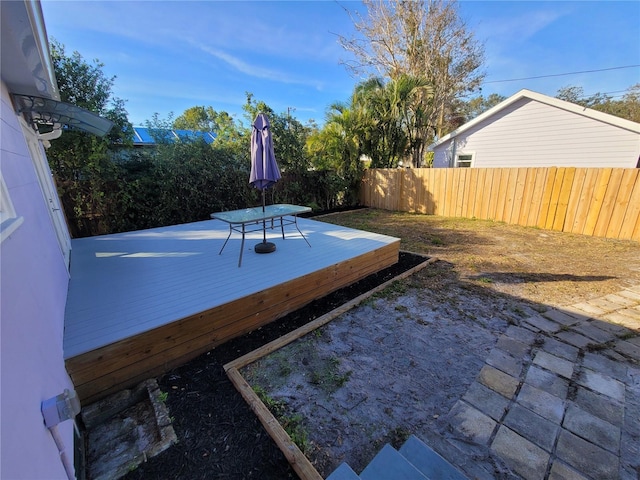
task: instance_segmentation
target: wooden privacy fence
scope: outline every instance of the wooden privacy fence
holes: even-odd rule
[[[367,206],[390,210],[446,216],[485,219],[552,230],[602,237],[640,241],[640,168],[553,168],[438,168],[416,169],[369,169],[365,173],[360,194],[361,202]]]

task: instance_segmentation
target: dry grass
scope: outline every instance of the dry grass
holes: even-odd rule
[[[324,221],[389,235],[401,238],[401,249],[437,257],[448,265],[458,280],[478,284],[522,299],[556,306],[571,304],[612,293],[628,286],[640,283],[640,243],[563,233],[482,220],[453,218],[364,209],[322,217]]]

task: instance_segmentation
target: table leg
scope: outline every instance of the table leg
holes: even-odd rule
[[[245,225],[246,224],[242,223],[242,237],[240,253],[239,258],[238,267],[242,267],[241,266],[242,259],[244,246],[245,240]]]
[[[310,243],[301,231],[298,226],[297,221],[297,216],[294,216],[294,223],[296,228],[304,240],[305,240],[309,247],[311,247]]]
[[[221,255],[232,233],[232,227],[230,224],[229,229],[230,231],[228,236],[223,245],[219,253],[219,255]]]

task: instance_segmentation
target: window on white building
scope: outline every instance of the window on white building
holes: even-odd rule
[[[460,167],[467,168],[471,167],[473,159],[473,153],[460,153],[456,155],[456,167]]]

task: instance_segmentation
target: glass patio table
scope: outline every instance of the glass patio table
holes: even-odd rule
[[[271,221],[271,228],[274,229],[275,222],[279,222],[283,240],[285,239],[284,225],[294,225],[302,237],[311,248],[310,244],[304,235],[300,230],[297,223],[297,215],[313,211],[310,207],[286,204],[275,204],[262,207],[257,207],[212,213],[211,218],[220,220],[226,222],[229,226],[229,234],[218,254],[222,253],[231,235],[234,231],[242,234],[242,239],[238,265],[240,268],[242,260],[246,232],[265,231],[267,219]]]

